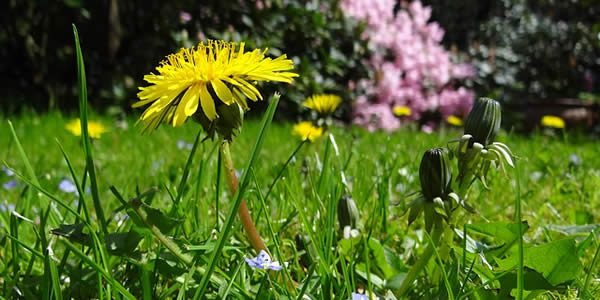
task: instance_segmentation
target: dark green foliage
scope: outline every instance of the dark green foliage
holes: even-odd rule
[[[347,104],[342,114],[347,114],[353,97],[347,87],[349,81],[365,77],[366,70],[361,61],[366,55],[366,46],[359,38],[360,30],[358,25],[344,18],[335,1],[325,1],[319,6],[301,1],[265,1],[266,5],[260,10],[254,1],[194,1],[188,0],[168,1],[105,1],[8,1],[0,6],[0,46],[0,61],[7,62],[0,65],[0,71],[3,75],[3,84],[0,88],[6,101],[0,102],[0,111],[14,111],[26,107],[34,107],[40,110],[51,108],[73,109],[76,83],[72,71],[75,67],[72,58],[74,50],[70,36],[64,34],[74,22],[79,28],[88,68],[89,101],[91,106],[114,113],[129,111],[139,87],[144,85],[143,75],[153,72],[156,65],[167,55],[176,51],[181,47],[191,47],[201,40],[216,39],[246,42],[247,49],[258,47],[269,48],[269,55],[286,54],[293,59],[300,77],[295,81],[280,109],[293,114],[300,112],[299,102],[313,93],[328,92],[340,94]],[[268,85],[261,89],[264,95],[270,95],[275,89]],[[180,18],[180,12],[188,12],[192,19],[188,22]]]
[[[580,92],[589,92],[588,96],[600,93],[599,87],[600,75],[599,71],[600,41],[597,36],[600,32],[600,2],[596,0],[570,1],[545,0],[539,1],[525,0],[479,1],[474,0],[458,1],[424,0],[424,3],[432,6],[432,16],[445,30],[444,43],[448,46],[455,46],[464,51],[468,51],[472,61],[479,71],[474,83],[479,93],[518,105],[526,101],[554,101],[560,98],[572,98],[581,97]]]
[[[546,101],[551,102],[560,98],[575,98],[583,91],[598,93],[599,70],[600,43],[598,39],[600,24],[597,17],[600,12],[599,1],[543,1],[503,0],[490,19],[481,25],[476,39],[477,44],[473,43],[470,51],[479,70],[479,83],[484,90],[493,91],[491,95],[512,103],[522,103],[526,101]]]

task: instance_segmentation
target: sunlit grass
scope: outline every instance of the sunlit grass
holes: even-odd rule
[[[338,271],[316,261],[304,267],[298,259],[307,251],[315,258],[335,261],[339,256],[326,250],[327,245],[337,244],[338,230],[331,204],[341,193],[350,193],[356,202],[360,213],[360,232],[380,241],[409,266],[405,241],[420,240],[419,248],[428,243],[419,232],[422,228],[420,221],[408,228],[401,206],[406,195],[418,189],[418,161],[422,152],[461,134],[453,130],[430,134],[406,130],[395,133],[369,133],[359,128],[331,128],[338,148],[326,150],[327,138],[305,145],[290,162],[267,199],[260,199],[259,189],[263,195],[301,141],[291,135],[293,124],[275,123],[269,130],[255,164],[247,199],[259,229],[273,252],[273,237],[277,235],[278,253],[276,259],[289,262],[289,277],[297,283],[305,282],[309,273],[320,276],[304,292],[311,295],[322,293],[324,287],[337,296],[360,287],[369,288],[373,279],[354,274],[349,279],[327,277]],[[119,123],[109,116],[93,116],[107,125],[109,131],[92,143],[97,171],[99,198],[108,219],[107,232],[125,232],[132,226],[109,188],[113,184],[127,200],[152,187],[159,189],[150,205],[166,212],[171,210],[176,195],[183,191],[180,207],[182,223],[174,237],[183,249],[210,249],[217,221],[217,200],[221,227],[233,199],[222,183],[215,192],[218,161],[214,142],[207,140],[200,144],[192,164],[187,184],[179,191],[180,180],[190,150],[185,144],[192,144],[199,127],[191,122],[178,130],[164,127],[149,135],[141,135],[132,118]],[[600,157],[596,156],[596,143],[583,137],[570,136],[568,145],[563,139],[541,135],[527,137],[502,135],[499,139],[509,144],[520,160],[522,217],[531,227],[525,235],[525,242],[533,245],[565,237],[555,225],[578,225],[598,223],[599,218]],[[72,177],[58,145],[63,146],[80,181],[85,165],[85,158],[80,141],[63,127],[72,117],[53,112],[47,115],[24,114],[11,120],[41,187],[75,209],[79,200],[77,196],[58,190],[59,181]],[[39,196],[21,179],[16,188],[0,191],[0,225],[5,233],[20,220],[9,215],[9,205],[30,199],[32,209],[18,212],[34,223],[19,221],[18,233],[3,239],[2,257],[13,257],[10,251],[18,251],[17,260],[7,259],[0,263],[0,271],[10,277],[17,263],[17,273],[34,277],[43,275],[43,261],[32,256],[25,246],[43,254],[35,228],[43,218],[45,196]],[[464,216],[471,222],[514,220],[515,180],[492,173],[489,190],[474,188],[469,200],[480,214]],[[251,252],[238,223],[234,222],[233,239],[226,242],[223,256],[215,267],[235,278],[240,285],[260,294],[266,281],[243,264],[242,256],[250,257]],[[81,291],[66,289],[76,283],[93,287],[89,292],[96,296],[95,277],[75,277],[71,265],[80,254],[70,254],[66,266],[61,260],[67,249],[82,248],[61,241],[59,237],[49,235],[49,241],[57,261],[64,296],[84,296]],[[22,174],[28,174],[4,117],[0,124],[0,158],[11,168]],[[250,119],[232,146],[236,165],[244,166],[259,130],[259,121]],[[129,259],[114,257],[109,265],[111,279],[125,284],[134,295],[142,295],[131,289],[135,284],[127,281],[132,264]],[[151,279],[153,295],[174,296],[181,290],[182,284]],[[583,266],[590,266],[597,244],[591,239],[592,245],[582,253]],[[276,278],[274,295],[296,294],[283,282]],[[297,249],[296,235],[310,236],[314,242],[304,250]],[[189,250],[189,255],[199,255],[198,266],[207,265],[210,252],[203,254],[205,250]],[[148,239],[137,247],[140,252],[151,253],[157,249]],[[582,273],[579,280],[588,284],[587,291],[593,293],[598,287]],[[77,220],[58,205],[65,224],[72,224]],[[342,168],[349,188],[345,192],[338,171]],[[428,287],[422,286],[414,294],[432,295]],[[198,283],[189,282],[188,298],[192,296]],[[0,172],[0,184],[12,179]],[[349,264],[343,272],[352,272],[358,266]],[[444,282],[435,282],[438,290],[446,290]],[[354,258],[364,263],[364,250]],[[369,259],[370,270],[377,267],[377,261]],[[588,236],[584,231],[576,234],[581,241]],[[580,164],[573,163],[572,153],[579,157]],[[382,205],[388,219],[382,222]],[[14,236],[19,242],[9,247]],[[92,202],[88,194],[87,203],[91,210]],[[98,222],[92,212],[92,222]],[[21,290],[28,285],[19,283]],[[599,276],[595,269],[593,278]]]

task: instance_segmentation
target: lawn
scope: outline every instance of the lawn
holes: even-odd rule
[[[100,202],[108,223],[103,227],[96,216],[87,178],[82,195],[58,189],[63,179],[73,183],[69,165],[81,185],[87,159],[80,139],[64,128],[74,118],[54,112],[45,115],[29,114],[0,118],[0,161],[18,174],[0,173],[0,184],[16,179],[16,186],[8,185],[0,190],[0,283],[3,297],[36,299],[45,296],[72,298],[193,298],[268,298],[347,299],[359,291],[369,290],[380,296],[393,297],[405,275],[429,243],[422,217],[408,227],[406,208],[410,194],[419,190],[419,163],[425,150],[446,145],[463,134],[461,128],[445,128],[430,134],[408,129],[392,133],[380,132],[371,133],[360,128],[334,125],[329,133],[313,143],[306,143],[291,157],[301,141],[291,134],[292,124],[274,121],[265,133],[264,143],[256,158],[244,194],[258,228],[275,260],[286,263],[281,272],[252,269],[243,259],[255,256],[236,217],[218,259],[211,261],[217,239],[227,223],[234,199],[219,168],[218,142],[201,141],[190,165],[186,164],[200,126],[190,121],[180,128],[162,127],[150,134],[142,134],[133,117],[119,121],[107,116],[90,117],[103,123],[110,130],[91,144]],[[488,190],[477,182],[471,189],[467,201],[477,212],[456,211],[451,222],[455,229],[444,232],[443,243],[404,296],[411,299],[506,297],[517,290],[517,233],[514,229],[516,203],[521,202],[523,226],[525,296],[565,298],[596,297],[598,271],[593,259],[599,245],[593,232],[600,217],[600,159],[596,141],[576,134],[539,132],[526,136],[502,132],[497,140],[509,145],[517,159],[517,169],[508,169],[507,176],[492,170],[488,177]],[[249,119],[230,149],[239,175],[243,173],[261,129],[260,119]],[[338,199],[350,195],[359,210],[358,236],[345,238],[338,223]],[[32,167],[30,172],[13,138],[7,120],[9,118]],[[127,201],[150,191],[138,199],[147,204],[136,207]],[[203,274],[214,266],[214,271],[206,285]],[[462,238],[465,223],[469,236],[466,243]],[[77,217],[60,204],[80,212]],[[184,254],[174,256],[172,244]],[[190,176],[182,183],[187,165]]]

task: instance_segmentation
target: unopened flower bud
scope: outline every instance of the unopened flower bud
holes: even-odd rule
[[[473,107],[466,120],[465,127],[465,134],[469,134],[473,136],[473,141],[486,145],[487,145],[493,142],[500,128],[501,120],[501,107],[498,101],[488,98],[480,98],[474,103]]]
[[[339,200],[337,205],[338,215],[338,219],[341,230],[342,229],[347,226],[350,226],[350,228],[355,228],[359,218],[359,215],[357,207],[353,199],[348,195],[343,195]]]
[[[439,197],[444,198],[451,190],[452,175],[450,165],[447,149],[443,148],[433,148],[425,152],[421,161],[419,172],[420,181],[423,195],[426,201],[432,202],[434,198]]]

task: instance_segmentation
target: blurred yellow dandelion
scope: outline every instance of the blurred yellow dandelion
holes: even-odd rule
[[[561,118],[557,116],[550,115],[546,115],[542,117],[541,121],[541,125],[545,127],[556,128],[561,129],[565,128],[565,121]]]
[[[456,126],[463,126],[463,120],[460,118],[454,115],[451,115],[446,118],[446,122],[451,125]]]
[[[107,130],[102,123],[88,120],[88,132],[90,137],[95,139],[99,139],[103,133],[107,132]],[[81,136],[81,123],[80,119],[75,119],[65,125],[65,128],[75,136]]]
[[[256,101],[264,99],[255,85],[260,81],[273,81],[291,83],[293,78],[299,76],[293,71],[293,62],[283,55],[273,59],[265,56],[267,50],[255,49],[246,53],[243,42],[239,44],[220,41],[208,41],[207,45],[201,42],[196,48],[185,48],[174,54],[169,55],[156,69],[157,74],[152,73],[144,76],[144,80],[151,85],[141,88],[138,94],[139,101],[131,106],[138,107],[151,104],[144,112],[141,117],[146,129],[155,129],[162,123],[168,123],[177,126],[182,125],[186,119],[196,113],[199,105],[203,114],[211,121],[218,118],[216,107],[222,102],[227,105],[237,104],[244,109],[248,109],[246,98]]]
[[[396,117],[400,117],[409,116],[412,114],[412,111],[410,107],[402,105],[398,105],[393,108],[393,112]]]
[[[320,127],[315,126],[309,121],[304,121],[296,124],[293,128],[293,133],[301,138],[303,141],[308,140],[312,142],[313,142],[317,139],[323,135],[323,129]]]
[[[303,104],[306,107],[317,112],[317,113],[325,115],[333,113],[338,107],[342,101],[341,97],[331,94],[318,94],[310,97],[305,100]]]

